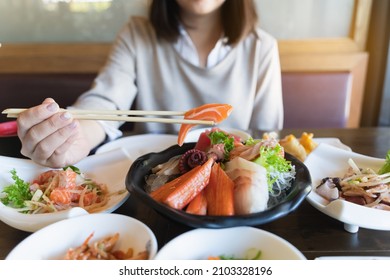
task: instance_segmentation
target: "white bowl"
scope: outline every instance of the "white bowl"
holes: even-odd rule
[[[100,213],[110,213],[117,209],[130,196],[125,186],[125,177],[132,163],[131,159],[127,157],[126,153],[122,150],[117,150],[87,157],[75,165],[90,178],[97,182],[106,184],[110,193],[117,193],[114,195],[110,196],[108,202],[102,208],[96,209]],[[65,219],[82,215],[88,214],[87,211],[79,207],[54,213],[36,214],[27,214],[19,213],[16,209],[6,206],[0,202],[0,220],[12,227],[29,232],[33,232],[55,222]],[[13,183],[10,171],[15,169],[19,177],[25,181],[29,182],[41,173],[50,169],[36,164],[30,160],[0,156],[0,192],[2,192],[3,188]]]
[[[105,213],[99,213],[82,216],[57,222],[46,227],[32,234],[16,246],[5,259],[10,260],[20,259],[25,260],[44,260],[63,259],[68,249],[77,247],[81,245],[92,232],[94,234],[90,242],[98,241],[105,237],[118,233],[120,236],[115,248],[126,252],[128,248],[134,248],[134,254],[148,249],[150,259],[154,258],[157,250],[157,243],[156,238],[151,230],[143,223],[133,218],[124,215]]]
[[[319,184],[324,177],[340,177],[344,175],[349,167],[348,159],[352,159],[360,168],[371,168],[377,171],[384,163],[386,160],[362,155],[351,151],[340,149],[322,142],[315,150],[309,154],[304,163],[309,170],[312,180],[313,189],[307,197],[309,203],[323,213],[344,223],[344,229],[349,232],[354,233],[358,231],[359,227],[378,230],[390,230],[390,211],[376,209],[370,208],[339,199],[330,202],[321,196],[314,190]]]
[[[261,250],[261,255],[260,259],[265,260],[306,260],[305,256],[295,247],[285,240],[272,233],[256,228],[243,226],[245,227],[238,227],[219,229],[195,229],[178,236],[166,244],[157,254],[155,259],[160,260],[206,260],[210,257],[222,256],[238,258],[245,258],[248,251]]]

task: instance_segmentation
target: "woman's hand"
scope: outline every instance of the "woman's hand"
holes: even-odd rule
[[[18,135],[21,141],[22,145],[21,153],[25,156],[30,158],[36,163],[54,168],[58,168],[74,164],[88,155],[91,149],[104,138],[104,131],[97,122],[92,121],[92,125],[98,138],[91,142],[90,138],[86,136],[87,126],[91,121],[82,123],[74,119],[69,112],[61,112],[57,103],[53,99],[48,98],[40,105],[31,108],[21,113],[17,119],[18,127]]]

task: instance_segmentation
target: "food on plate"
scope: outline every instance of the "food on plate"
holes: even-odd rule
[[[262,251],[258,249],[254,248],[251,248],[246,251],[245,256],[241,257],[226,255],[210,256],[209,255],[208,260],[261,260]]]
[[[146,177],[146,190],[153,199],[176,209],[199,215],[207,215],[226,216],[248,214],[260,212],[268,208],[270,197],[277,197],[290,188],[295,176],[295,167],[285,159],[283,147],[274,139],[255,139],[251,138],[243,142],[236,136],[230,134],[218,128],[213,128],[200,134],[199,138],[194,147],[183,154],[170,159],[165,163],[160,164],[152,169],[152,173]]]
[[[226,174],[234,181],[234,208],[236,214],[247,214],[259,212],[265,210],[267,207],[269,197],[267,177],[267,171],[265,167],[261,165],[238,156],[225,164],[226,168],[225,169]]]
[[[10,170],[14,183],[5,187],[0,195],[0,200],[3,204],[14,208],[20,212],[29,214],[50,213],[78,206],[83,208],[91,212],[106,204],[108,200],[108,193],[106,184],[100,184],[86,177],[77,167],[69,166],[62,169],[54,169],[46,171],[40,174],[31,182],[27,182],[19,178],[15,169]]]
[[[149,254],[147,250],[139,252],[136,255],[133,248],[129,248],[126,252],[121,250],[116,250],[114,249],[120,237],[119,233],[115,233],[114,235],[106,237],[100,240],[94,242],[90,244],[90,241],[93,236],[93,233],[88,236],[88,238],[78,247],[74,248],[70,248],[66,253],[64,257],[65,260],[132,260],[145,260],[149,258]]]
[[[209,181],[211,170],[212,165],[214,162],[211,157],[206,163],[197,166],[182,175],[171,181],[161,186],[152,192],[150,194],[152,198],[156,200],[164,203],[176,209],[181,209],[185,207],[197,194],[205,188]]]
[[[202,190],[191,200],[186,208],[186,212],[192,214],[202,215],[206,215],[207,213],[207,202],[205,194],[206,193]]]
[[[308,154],[309,154],[316,148],[318,144],[313,140],[313,133],[309,133],[303,132],[300,138],[299,139],[294,136],[295,135],[290,134],[279,140],[280,145],[283,146],[284,150],[297,158],[301,161],[305,160]]]
[[[315,190],[319,195],[330,201],[341,199],[364,206],[384,210],[390,210],[390,171],[387,172],[386,166],[388,166],[390,161],[390,150],[387,155],[387,159],[385,165],[377,172],[370,168],[363,169],[358,167],[355,162],[351,159],[348,160],[349,167],[345,174],[341,177],[329,177],[323,178]]]
[[[311,153],[318,145],[317,143],[313,141],[313,138],[314,134],[312,133],[303,132],[299,140],[300,144],[304,147],[307,154]]]
[[[192,120],[202,120],[213,121],[215,125],[225,120],[229,116],[233,109],[232,105],[226,104],[215,104],[206,104],[192,109],[186,112],[183,119]],[[184,142],[186,136],[189,131],[194,125],[190,124],[182,124],[179,131],[178,138],[178,146],[182,146]]]
[[[234,191],[235,183],[227,174],[223,169],[219,163],[215,163],[213,166],[211,171],[209,183],[204,191],[206,199],[205,200],[205,205],[204,207],[206,210],[204,214],[208,213],[209,215],[224,216],[229,216],[234,214],[235,205],[235,198]],[[211,203],[207,203],[208,200]]]
[[[390,171],[390,149],[387,153],[385,161],[385,163],[380,169],[378,172],[378,174],[380,174],[389,173]]]

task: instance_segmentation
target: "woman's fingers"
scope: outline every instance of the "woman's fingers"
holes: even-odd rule
[[[50,98],[51,99],[46,99],[43,103],[37,106],[31,108],[19,114],[19,116],[17,120],[18,124],[18,133],[19,137],[23,139],[24,137],[31,128],[47,119],[52,116],[59,111],[59,106],[54,100]]]
[[[72,115],[67,112],[60,112],[58,104],[52,99],[46,99],[42,104],[31,108],[21,113],[18,119],[18,135],[22,143],[21,153],[26,156],[42,164],[55,153],[56,150],[67,142],[72,142],[71,138],[79,132],[77,129],[78,125],[77,121],[73,120]]]
[[[17,118],[18,134],[22,144],[21,153],[25,156],[30,158],[35,162],[41,165],[60,168],[61,167],[73,164],[87,156],[93,145],[98,144],[104,136],[104,132],[100,125],[96,122],[88,121],[80,122],[74,119],[72,115],[68,112],[60,110],[58,105],[53,99],[49,98],[44,100],[41,104],[24,111]],[[96,135],[97,140],[85,136],[89,134]]]
[[[76,121],[72,121],[71,123],[54,131],[54,132],[46,136],[38,141],[26,141],[26,145],[22,146],[22,154],[27,156],[38,162],[43,163],[56,154],[61,155],[65,158],[63,154],[66,152],[66,148],[62,148],[66,142],[68,148],[74,141],[78,136],[80,132],[78,128],[78,124]]]
[[[58,168],[74,164],[87,156],[88,156],[89,150],[88,144],[85,140],[85,137],[82,136],[82,133],[77,133],[68,138],[62,145],[57,148],[54,152],[46,161],[45,165]]]
[[[62,142],[73,133],[74,128],[76,128],[76,122],[72,118],[71,114],[64,112],[55,114],[47,119],[31,127],[26,133],[23,138],[24,146],[25,150],[33,152],[37,148],[36,146],[40,144],[41,141],[45,140],[50,137],[50,139],[55,139],[55,142],[52,140],[48,143]],[[66,138],[64,139],[56,139],[57,138]]]

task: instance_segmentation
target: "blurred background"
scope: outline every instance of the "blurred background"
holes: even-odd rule
[[[368,126],[390,126],[390,75],[389,56],[390,1],[384,0],[255,0],[260,18],[260,26],[278,39],[282,71],[282,76],[285,111],[285,128],[353,127]],[[104,63],[111,44],[118,32],[131,15],[147,15],[149,0],[0,0],[0,7],[0,108],[32,106],[42,101],[44,97],[51,96],[58,100],[63,107],[69,105],[84,91],[88,89],[97,73]]]

